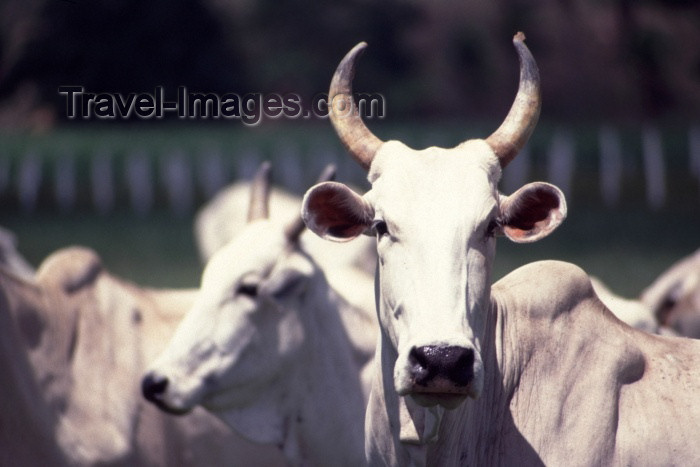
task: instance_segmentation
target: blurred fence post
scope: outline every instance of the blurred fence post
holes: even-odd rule
[[[345,148],[339,143],[335,146],[339,149],[332,151],[335,154],[334,159],[338,161],[338,173],[344,175],[343,179],[362,187],[364,182],[366,185],[367,173],[350,155]]]
[[[76,198],[76,184],[75,161],[74,157],[70,154],[65,154],[57,157],[54,169],[54,193],[59,210],[63,212],[68,212],[72,210],[75,204]]]
[[[125,171],[126,182],[128,189],[132,206],[136,214],[140,216],[144,216],[148,214],[153,206],[154,196],[152,171],[149,158],[140,150],[129,155],[126,160]]]
[[[40,188],[42,181],[42,161],[36,153],[30,152],[21,160],[18,171],[17,188],[17,194],[21,210],[26,213],[30,213],[34,211],[38,198]]]
[[[575,163],[575,149],[573,140],[569,132],[561,129],[554,134],[548,153],[548,180],[553,184],[558,186],[567,198],[570,198],[571,192],[571,184]]]
[[[210,150],[200,155],[198,159],[198,170],[197,170],[199,186],[206,200],[210,199],[228,183],[228,175],[227,164],[225,164],[220,150]]]
[[[665,202],[666,193],[665,178],[665,168],[663,162],[663,151],[661,137],[658,128],[646,127],[643,132],[642,138],[643,148],[643,157],[646,186],[646,195],[648,204],[651,209],[656,210],[662,208]]]
[[[690,171],[693,176],[695,176],[697,182],[700,184],[700,127],[696,126],[692,126],[689,131],[689,159]]]
[[[292,142],[283,142],[276,153],[273,168],[278,175],[277,180],[289,191],[298,193],[303,189],[301,160],[298,148]]]
[[[602,198],[604,203],[607,208],[613,208],[618,206],[620,198],[623,170],[622,152],[621,147],[620,137],[617,131],[609,127],[605,126],[600,129],[599,134],[599,147],[600,151],[599,166],[599,172]]]
[[[193,189],[192,172],[186,156],[182,151],[174,151],[174,152],[161,158],[160,171],[161,177],[170,207],[172,213],[177,217],[181,218],[191,211],[193,203]]]
[[[0,195],[5,193],[8,189],[10,185],[11,178],[10,171],[10,159],[3,155],[0,159]]]
[[[90,171],[93,204],[98,213],[102,215],[108,214],[114,207],[115,200],[114,179],[111,156],[103,150],[98,152],[93,158],[91,162]]]
[[[307,189],[315,183],[318,177],[328,164],[336,164],[336,176],[338,180],[341,174],[337,174],[337,168],[338,164],[335,155],[329,147],[319,145],[312,148],[309,152],[307,160],[310,161],[311,167],[304,173],[304,177],[302,191]]]
[[[262,161],[260,154],[255,149],[246,149],[241,152],[240,156],[236,157],[236,170],[235,170],[237,178],[243,180],[252,180],[258,168]],[[274,177],[274,165],[273,167],[273,179]]]
[[[531,159],[529,147],[527,145],[509,164],[507,170],[504,170],[501,184],[504,194],[509,195],[527,183],[531,170]]]

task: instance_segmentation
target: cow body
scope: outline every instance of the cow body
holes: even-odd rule
[[[566,263],[548,261],[522,266],[492,286],[492,298],[481,349],[486,374],[482,396],[477,400],[468,400],[455,410],[421,407],[389,390],[373,392],[368,411],[373,421],[368,439],[371,465],[494,465],[693,465],[700,461],[700,451],[688,431],[679,427],[700,424],[700,407],[694,402],[700,385],[700,341],[654,336],[633,329],[617,320],[595,295],[587,275],[577,267]],[[380,386],[388,369],[377,367],[374,384]],[[384,347],[381,361],[393,363],[394,356]]]
[[[490,282],[498,235],[524,244],[547,237],[564,219],[568,210],[561,190],[542,182],[529,183],[507,197],[496,190],[502,171],[524,146],[533,130],[540,111],[539,72],[520,32],[513,39],[520,61],[520,83],[513,105],[500,127],[487,138],[468,140],[455,147],[415,150],[397,141],[380,141],[362,122],[352,98],[351,84],[355,63],[366,44],[359,44],[342,59],[333,77],[329,93],[334,105],[329,115],[339,137],[359,165],[367,169],[371,190],[361,196],[339,183],[320,183],[306,192],[302,213],[308,227],[323,238],[346,242],[367,231],[377,236],[378,265],[375,286],[380,335],[366,425],[366,454],[370,465],[660,465],[675,464],[692,465],[700,462],[700,448],[687,437],[700,422],[700,408],[692,402],[700,387],[700,345],[694,341],[660,337],[637,331],[616,319],[597,297],[588,276],[575,266],[554,262],[535,263],[515,271],[492,287]]]
[[[0,273],[0,288],[19,332],[21,346],[15,351],[27,353],[33,370],[38,391],[47,406],[52,435],[68,465],[234,465],[282,465],[278,451],[255,445],[238,437],[216,418],[201,410],[179,420],[174,420],[144,402],[140,396],[140,377],[146,362],[153,358],[164,346],[194,298],[195,291],[156,290],[139,288],[107,273],[95,253],[83,248],[69,248],[53,254],[43,262],[33,280],[27,280],[12,274]]]
[[[198,295],[167,347],[153,362],[143,379],[143,395],[164,411],[175,414],[187,413],[197,406],[205,407],[245,438],[281,450],[288,465],[352,466],[364,463],[364,416],[377,332],[377,326],[372,297],[372,278],[351,267],[331,272],[347,295],[354,297],[354,303],[345,299],[300,241],[304,225],[298,217],[289,224],[270,217],[266,200],[258,203],[252,195],[250,220],[239,233],[211,257],[204,271]],[[269,193],[269,178],[269,166],[263,165],[254,184],[253,193]]]
[[[595,277],[591,277],[591,282],[597,295],[606,306],[618,319],[635,328],[649,333],[671,335],[674,333],[667,328],[660,326],[651,307],[637,299],[630,299],[622,297],[612,292],[608,287]]]
[[[648,287],[644,290],[640,296],[641,303],[650,308],[660,324],[669,328],[680,335],[695,338],[700,338],[700,250],[677,262],[661,275]]]
[[[2,375],[2,392],[0,398],[0,416],[3,420],[0,424],[0,465],[18,465],[22,466],[39,465],[66,466],[67,461],[54,436],[55,420],[43,398],[27,356],[23,340],[14,318],[10,313],[10,301],[5,294],[0,294],[0,375]]]

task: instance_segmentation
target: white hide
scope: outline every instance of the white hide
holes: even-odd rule
[[[692,254],[680,260],[671,266],[640,294],[640,301],[652,310],[656,318],[662,324],[680,335],[695,338],[700,338],[700,249]]]
[[[166,349],[151,365],[146,379],[152,381],[167,379],[167,389],[154,397],[161,408],[174,413],[184,413],[199,405],[206,408],[247,439],[280,448],[290,465],[360,465],[364,460],[363,429],[370,365],[377,333],[376,317],[373,310],[371,276],[351,272],[337,277],[353,277],[353,282],[344,284],[346,292],[352,290],[357,302],[366,304],[364,309],[351,305],[328,283],[320,266],[297,245],[290,244],[284,234],[284,224],[264,218],[246,225],[239,234],[212,256],[205,269],[197,298]]]
[[[638,331],[617,321],[596,295],[585,272],[572,264],[545,260],[520,267],[492,286],[491,306],[485,313],[486,324],[482,348],[485,370],[485,386],[481,397],[437,414],[439,427],[429,439],[428,421],[436,422],[429,410],[412,406],[410,400],[390,395],[383,399],[372,392],[368,415],[372,420],[368,434],[370,465],[576,465],[696,465],[700,460],[700,449],[692,440],[692,428],[700,422],[700,408],[695,402],[700,380],[700,343],[694,340],[657,336]],[[413,429],[413,438],[400,438],[391,425],[400,423],[403,435],[409,422]],[[409,417],[400,417],[404,403]]]
[[[513,241],[528,242],[548,234],[562,221],[567,209],[560,192],[551,186],[531,183],[507,198],[494,192],[500,171],[494,156],[482,141],[468,141],[450,154],[434,148],[414,152],[397,142],[384,143],[374,157],[369,174],[373,189],[362,198],[337,185],[320,184],[306,193],[303,213],[308,226],[320,235],[332,239],[335,232],[356,234],[360,229],[345,226],[350,220],[373,228],[378,238],[377,302],[381,333],[367,414],[365,445],[369,465],[694,465],[700,462],[700,450],[690,434],[700,421],[700,408],[695,402],[700,385],[700,343],[693,340],[656,336],[632,328],[617,320],[597,296],[586,273],[573,265],[551,261],[534,263],[518,269],[491,287],[490,274],[495,252],[495,233],[502,232]],[[474,379],[468,392],[444,385],[437,391],[424,391],[411,380],[410,347],[443,344],[473,347],[478,354],[474,364]],[[489,235],[494,219],[498,227]]]
[[[52,439],[69,465],[151,466],[156,465],[231,465],[236,462],[259,466],[282,465],[282,459],[277,450],[254,445],[231,432],[222,422],[203,410],[197,410],[183,418],[175,419],[158,411],[142,399],[138,385],[145,363],[162,350],[194,297],[195,290],[161,290],[142,288],[113,276],[103,268],[98,256],[87,248],[72,247],[55,252],[43,262],[31,281],[0,269],[0,301],[7,302],[7,311],[16,323],[24,348],[15,351],[27,353],[36,379],[37,387],[50,415]],[[37,444],[40,440],[24,437],[20,442]],[[14,446],[9,452],[27,450],[21,446]],[[10,406],[21,401],[5,400]],[[35,400],[37,411],[43,403]],[[23,464],[19,456],[13,462]]]
[[[595,277],[591,277],[591,283],[597,295],[606,306],[618,319],[635,328],[646,332],[658,334],[661,332],[660,327],[654,316],[651,308],[638,300],[628,299],[620,296],[612,292],[608,287]]]
[[[393,372],[396,391],[402,395],[409,393],[411,383],[408,354],[412,348],[428,345],[453,345],[475,349],[474,380],[469,391],[473,398],[479,396],[483,382],[482,364],[479,353],[483,323],[479,318],[488,304],[488,297],[484,293],[488,284],[495,243],[486,233],[488,221],[496,214],[497,202],[495,181],[500,174],[499,162],[484,142],[467,143],[453,154],[437,147],[415,152],[397,142],[389,142],[376,155],[369,176],[373,188],[364,196],[374,207],[376,219],[383,219],[388,225],[389,234],[378,238],[377,246],[380,262],[378,283],[381,291],[379,314],[382,325],[398,355]],[[473,216],[458,215],[468,210],[477,214]],[[475,232],[468,244],[464,240]],[[405,186],[412,186],[411,190],[401,190]]]
[[[415,151],[396,141],[384,143],[375,156],[368,176],[373,188],[361,198],[340,184],[319,184],[306,193],[303,210],[306,223],[322,237],[346,241],[361,229],[347,229],[334,236],[334,225],[365,224],[377,233],[378,269],[378,311],[383,337],[390,341],[382,346],[383,351],[392,353],[394,388],[400,395],[410,394],[420,405],[454,407],[467,396],[478,397],[483,383],[483,366],[479,352],[484,310],[488,306],[490,277],[495,251],[495,234],[502,233],[517,242],[530,242],[545,236],[560,224],[567,212],[562,193],[555,187],[543,183],[527,185],[510,197],[498,195],[496,187],[500,174],[499,162],[492,150],[483,140],[470,140],[451,150],[437,148]],[[473,377],[466,387],[418,388],[410,373],[415,363],[409,356],[417,348],[449,346],[473,353],[473,363],[468,370],[473,372]],[[531,197],[527,190],[544,192],[550,203],[532,218],[530,223],[520,221],[532,216],[527,209],[541,201],[538,197]],[[342,211],[349,205],[366,212],[362,215],[344,210],[342,222],[336,222],[337,216],[323,217],[325,213],[337,208]]]
[[[482,399],[487,371],[481,354],[490,305],[490,278],[495,252],[495,236],[500,233],[517,242],[531,242],[546,236],[560,224],[566,215],[566,204],[560,190],[548,184],[528,184],[509,197],[500,195],[496,188],[501,172],[500,164],[489,145],[483,140],[470,140],[451,150],[437,148],[415,151],[398,142],[390,141],[383,144],[375,155],[368,176],[373,188],[361,198],[341,185],[321,184],[308,191],[304,201],[303,215],[308,226],[324,238],[346,240],[358,233],[360,228],[337,228],[353,221],[371,227],[376,235],[379,261],[377,276],[377,302],[381,336],[375,359],[377,363],[366,421],[366,451],[371,464],[405,465],[410,462],[424,463],[425,451],[420,446],[438,439],[444,413],[462,409],[470,399]],[[464,370],[474,375],[466,386],[440,381],[435,385],[417,383],[413,372],[416,364],[410,355],[418,348],[455,348],[473,353],[473,364]],[[333,215],[324,217],[332,208],[340,211],[343,221],[337,223]]]

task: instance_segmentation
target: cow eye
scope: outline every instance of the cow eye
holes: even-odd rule
[[[372,225],[372,230],[376,232],[379,238],[380,237],[381,237],[387,234],[388,234],[388,228],[386,222],[382,220],[375,220]]]
[[[258,293],[258,288],[257,284],[247,283],[240,283],[236,291],[237,295],[244,295],[253,298],[257,297]]]

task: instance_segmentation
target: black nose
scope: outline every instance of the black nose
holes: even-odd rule
[[[168,379],[165,377],[152,374],[154,373],[149,373],[143,378],[141,386],[143,396],[149,401],[158,404],[161,402],[161,397],[165,392],[168,385]]]
[[[457,346],[424,346],[413,348],[409,354],[409,362],[411,366],[411,374],[415,383],[422,386],[429,386],[436,380],[441,379],[456,386],[467,386],[473,378],[474,353],[473,349]]]

